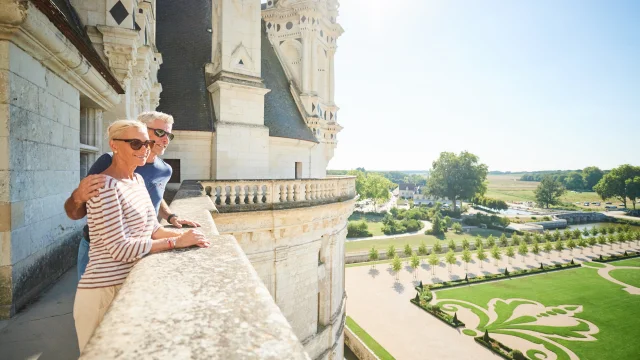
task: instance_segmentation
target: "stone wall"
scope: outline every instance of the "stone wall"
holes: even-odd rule
[[[214,214],[213,218],[220,233],[234,235],[256,270],[260,277],[305,347],[308,354],[314,359],[342,359],[342,350],[345,307],[344,272],[344,247],[347,219],[352,212],[355,200],[350,200],[329,204],[291,209],[268,211],[254,211]]]
[[[354,354],[360,360],[379,360],[379,358],[374,354],[372,350],[367,347],[362,340],[353,333],[349,328],[345,328],[345,344]]]
[[[176,135],[162,158],[167,159],[180,159],[180,181],[188,180],[207,179],[211,177],[212,143],[216,133],[196,131],[185,131],[177,130],[172,132]],[[179,121],[179,119],[174,120]]]
[[[145,358],[168,359],[309,359],[301,344],[233,236],[218,236],[210,212],[215,209],[208,197],[203,196],[198,183],[184,183],[171,205],[174,210],[202,224],[202,230],[211,242],[211,247],[207,249],[192,248],[168,251],[147,256],[136,264],[83,353],[81,359],[124,358],[129,359]]]
[[[12,314],[37,292],[64,272],[76,259],[79,223],[69,220],[64,213],[63,204],[79,181],[79,134],[80,98],[77,90],[11,42],[0,40],[0,185],[0,250],[0,317],[6,317]]]

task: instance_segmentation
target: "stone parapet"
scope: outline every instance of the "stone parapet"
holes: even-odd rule
[[[83,353],[80,359],[133,358],[175,359],[179,358],[210,359],[309,359],[295,334],[235,239],[231,235],[219,236],[211,215],[215,208],[209,197],[203,196],[200,184],[193,182],[184,182],[171,205],[173,210],[200,223],[211,242],[211,248],[175,250],[152,255],[141,260],[130,274],[117,297]]]
[[[338,176],[319,179],[273,180],[223,180],[201,181],[203,187],[221,213],[249,211],[274,210],[313,206],[350,200],[356,197],[355,184],[355,177],[349,176]]]

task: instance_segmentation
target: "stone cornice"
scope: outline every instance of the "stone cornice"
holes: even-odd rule
[[[36,7],[29,7],[26,2],[11,0],[0,0],[0,38],[12,42],[59,76],[104,109],[110,109],[121,100],[118,95],[125,92],[99,58],[93,47],[95,59],[88,59],[83,51],[77,47],[77,41],[69,39],[70,35],[60,30],[61,24],[54,24],[46,14]],[[33,1],[34,5],[42,2]],[[102,66],[96,66],[99,62]]]

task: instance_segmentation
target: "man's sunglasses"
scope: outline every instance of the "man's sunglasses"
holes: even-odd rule
[[[152,130],[153,130],[155,135],[161,138],[162,137],[166,135],[171,142],[174,139],[175,135],[162,129],[152,128],[147,127],[147,129]]]
[[[133,150],[138,150],[142,147],[152,148],[155,144],[155,140],[150,140],[142,141],[138,139],[113,139],[113,140],[126,142],[130,145]]]

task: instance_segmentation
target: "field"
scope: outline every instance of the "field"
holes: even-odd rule
[[[487,197],[503,200],[507,202],[524,201],[535,201],[534,191],[540,182],[518,181],[522,174],[511,174],[507,175],[487,175],[488,184],[487,191],[485,195]],[[567,191],[561,198],[562,202],[574,205],[581,209],[589,210],[596,210],[600,211],[604,210],[605,202],[594,192],[577,192]],[[594,205],[586,206],[582,205],[586,202],[600,202],[601,206],[597,207]],[[615,199],[609,199],[614,205],[619,205],[621,202]],[[580,202],[580,204],[575,204],[575,202]]]
[[[464,334],[481,335],[487,329],[490,336],[513,348],[520,350],[531,359],[556,358],[561,360],[578,359],[628,359],[637,358],[639,347],[635,341],[640,335],[640,327],[636,318],[640,295],[606,279],[598,273],[604,269],[601,264],[595,268],[588,267],[461,288],[436,291],[436,301],[445,311],[456,312],[460,320],[466,323],[468,330]],[[633,286],[640,286],[640,258],[605,264],[612,277]],[[633,269],[614,269],[622,266],[637,266]]]
[[[347,240],[345,244],[345,252],[348,253],[367,251],[374,246],[380,251],[383,252],[387,249],[389,245],[395,245],[396,249],[401,250],[407,244],[415,248],[423,241],[428,245],[432,245],[439,241],[444,247],[452,239],[459,244],[465,237],[469,242],[473,242],[478,235],[484,239],[491,235],[497,238],[501,236],[502,232],[497,230],[485,229],[474,229],[469,232],[462,234],[456,234],[451,231],[442,236],[425,235],[423,234],[400,237],[394,237],[386,239],[374,240],[350,241]],[[510,233],[505,235],[510,238]]]

